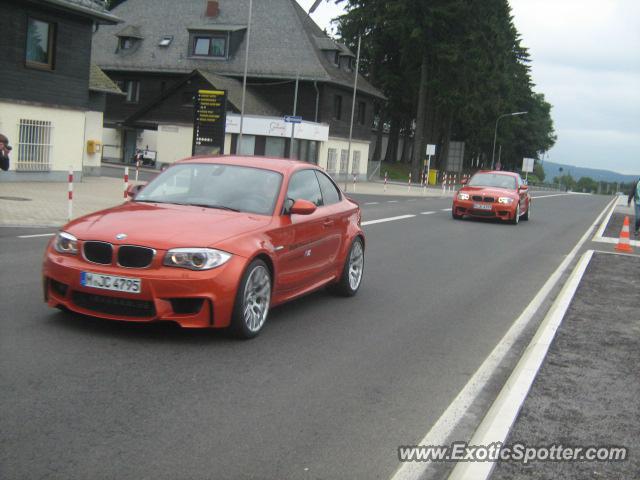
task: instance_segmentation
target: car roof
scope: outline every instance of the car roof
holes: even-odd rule
[[[498,174],[512,176],[517,178],[518,174],[514,172],[499,170],[481,170],[477,172],[476,173],[476,174],[480,173],[485,174]]]
[[[272,157],[256,156],[220,155],[222,156],[196,156],[187,158],[174,163],[204,163],[234,165],[271,170],[285,174],[297,170],[305,168],[313,168],[320,169],[316,165],[298,160]]]

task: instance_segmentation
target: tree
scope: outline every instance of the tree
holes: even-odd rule
[[[545,177],[545,173],[544,168],[542,164],[538,162],[534,162],[534,169],[533,173],[541,183],[544,182]]]
[[[590,177],[582,177],[577,181],[576,188],[577,190],[582,192],[589,193],[596,193],[598,190],[598,183]]]

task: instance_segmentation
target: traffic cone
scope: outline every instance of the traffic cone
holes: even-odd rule
[[[630,244],[629,221],[629,216],[625,216],[623,227],[620,234],[619,241],[615,248],[616,251],[620,252],[629,253],[633,253],[633,250]]]

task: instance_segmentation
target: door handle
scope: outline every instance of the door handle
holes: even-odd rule
[[[323,222],[323,226],[326,228],[330,227],[334,225],[334,221],[332,220],[326,220]]]

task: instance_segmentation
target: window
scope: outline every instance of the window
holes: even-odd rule
[[[286,143],[284,138],[266,137],[265,148],[265,156],[274,157],[285,157],[285,147]]]
[[[333,148],[329,148],[328,150],[327,163],[327,171],[331,173],[335,173],[336,171],[337,153],[337,149]]]
[[[168,47],[171,43],[173,39],[173,36],[163,36],[158,45],[162,47]]]
[[[43,21],[33,18],[28,18],[26,52],[25,58],[27,66],[52,70],[53,68],[55,41],[55,24]]]
[[[340,65],[340,55],[338,51],[336,51],[334,57],[334,64],[339,67]]]
[[[136,80],[122,80],[117,82],[118,86],[126,95],[126,103],[139,103],[140,82]]]
[[[17,155],[16,170],[21,171],[48,171],[52,168],[50,162],[52,131],[52,123],[48,121],[24,119],[20,119],[19,124],[19,137],[17,149]]]
[[[318,206],[322,205],[322,194],[315,174],[313,170],[304,170],[294,174],[290,181],[286,198],[294,200],[303,199],[311,202]]]
[[[358,123],[361,125],[365,125],[366,117],[366,104],[364,101],[360,101],[359,103],[358,101],[358,111],[357,115]]]
[[[342,149],[341,151],[340,168],[340,172],[348,173],[348,150]]]
[[[360,168],[360,162],[361,152],[356,150],[353,151],[353,156],[351,173],[355,175],[359,174]]]
[[[321,172],[316,171],[316,173],[321,189],[323,200],[323,205],[329,205],[334,204],[340,201],[340,194],[338,189],[328,176]]]
[[[255,153],[256,135],[251,135],[243,134],[242,139],[242,143],[238,146],[237,151],[238,154],[241,155],[253,156]]]
[[[127,50],[131,49],[134,45],[134,41],[136,40],[130,37],[120,37],[119,40],[119,50]]]
[[[221,36],[219,35],[215,36],[195,35],[193,38],[191,55],[196,56],[220,58],[225,58],[227,54],[227,36]]]
[[[334,98],[334,118],[338,120],[342,119],[342,96],[340,95],[335,95]]]

